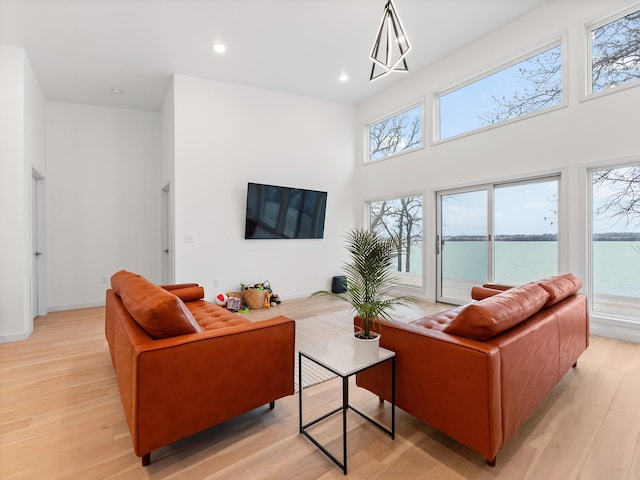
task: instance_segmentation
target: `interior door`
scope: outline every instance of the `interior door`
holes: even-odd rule
[[[44,178],[34,170],[32,173],[31,186],[31,201],[30,208],[32,267],[30,283],[31,317],[32,319],[40,315],[44,315],[47,313],[46,304],[46,268],[43,254],[45,247],[45,234],[44,215],[45,209]]]
[[[31,223],[31,249],[33,257],[32,262],[31,287],[31,319],[35,318],[38,314],[38,260],[40,255],[38,250],[37,213],[37,178],[32,175],[31,186],[31,205],[30,209]]]
[[[170,184],[168,184],[161,190],[161,276],[161,281],[165,284],[169,284],[173,282],[172,265],[171,225],[170,190]]]

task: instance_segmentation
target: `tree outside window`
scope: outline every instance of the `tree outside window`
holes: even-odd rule
[[[595,93],[605,89],[613,87],[640,79],[640,9],[622,17],[598,27],[590,29],[591,57],[591,91]]]
[[[376,232],[384,238],[391,238],[395,243],[397,251],[396,270],[409,275],[399,275],[399,282],[403,283],[403,277],[408,284],[417,285],[415,277],[418,276],[421,285],[422,259],[422,244],[423,240],[422,225],[423,205],[422,196],[417,195],[388,200],[378,201],[369,203],[370,219],[370,228]]]
[[[443,139],[462,134],[557,105],[562,102],[562,49],[559,43],[515,63],[499,69],[488,75],[439,96],[439,138]]]
[[[368,127],[369,137],[369,161],[373,161],[388,157],[399,153],[417,148],[422,146],[423,130],[422,121],[423,113],[422,115],[423,108],[421,104],[393,116],[387,118]]]
[[[640,164],[593,170],[591,174],[592,188],[592,213],[591,278],[592,290],[591,294],[592,306],[594,312],[626,317],[640,322]]]

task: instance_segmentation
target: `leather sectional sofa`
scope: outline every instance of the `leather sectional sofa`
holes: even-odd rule
[[[408,323],[381,321],[381,346],[396,352],[396,405],[416,417],[484,456],[490,465],[495,465],[497,453],[531,415],[572,366],[576,367],[578,358],[589,344],[589,323],[585,296],[577,293],[583,284],[570,273],[549,279],[513,288],[495,285],[474,288],[472,296],[481,301],[454,308]],[[391,400],[387,363],[357,375],[357,384],[372,391],[382,399]]]
[[[106,293],[105,333],[135,454],[142,458],[142,465],[149,465],[151,451],[268,403],[273,408],[275,400],[293,394],[295,329],[295,321],[282,316],[255,323],[205,300],[203,288],[194,283],[160,287],[133,273],[121,271],[111,277],[111,288]]]

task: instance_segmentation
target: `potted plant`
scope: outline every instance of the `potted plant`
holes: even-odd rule
[[[312,296],[323,296],[337,299],[348,302],[359,318],[363,329],[355,333],[354,353],[357,360],[368,361],[377,360],[380,334],[372,330],[379,325],[379,318],[391,319],[390,313],[397,305],[422,304],[418,298],[411,296],[404,296],[394,297],[389,294],[395,285],[391,268],[396,254],[395,243],[390,239],[381,238],[376,232],[365,229],[355,229],[346,234],[346,245],[352,259],[344,264],[343,269],[346,279],[346,292],[342,294],[322,290],[313,293]],[[361,346],[359,341],[373,344],[371,355],[376,355],[368,358],[360,357]]]

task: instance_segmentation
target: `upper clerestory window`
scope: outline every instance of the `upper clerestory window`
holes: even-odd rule
[[[640,9],[636,7],[632,12],[628,10],[616,16],[588,26],[587,30],[590,54],[588,58],[589,62],[589,72],[588,93],[597,93],[607,89],[636,82],[640,79]]]
[[[438,111],[435,140],[442,140],[530,114],[559,105],[563,102],[563,59],[561,42],[558,41],[496,69],[487,74],[436,94],[436,103]]]
[[[422,147],[423,143],[423,105],[420,103],[391,116],[372,124],[368,125],[368,149],[367,162],[371,162],[393,156],[400,153],[405,152]]]

